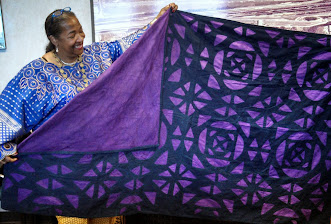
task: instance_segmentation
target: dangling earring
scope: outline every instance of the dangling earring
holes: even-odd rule
[[[58,47],[56,45],[56,53],[58,53]]]

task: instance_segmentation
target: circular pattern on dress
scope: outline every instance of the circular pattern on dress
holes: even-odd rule
[[[77,79],[81,79],[82,77],[81,71],[80,73],[77,69],[76,71],[74,71],[72,72],[72,76]]]
[[[92,64],[92,68],[95,72],[96,71],[100,70],[100,66],[99,63],[96,63]]]
[[[53,73],[57,72],[56,71],[56,69],[55,65],[50,64],[46,64],[45,68],[46,72]]]
[[[106,58],[105,59],[110,57],[110,53],[108,52],[102,52],[101,55],[102,58]]]
[[[47,77],[46,73],[42,72],[39,72],[37,75],[37,79],[39,82],[43,82],[42,83],[47,81]]]
[[[1,149],[4,151],[12,151],[13,149],[12,145],[8,143],[3,145],[2,144]]]
[[[103,69],[104,71],[108,69],[110,66],[108,65],[103,65]]]
[[[47,82],[46,85],[46,89],[49,93],[50,92],[53,90],[53,86],[51,82]]]
[[[96,52],[100,52],[101,50],[100,46],[99,46],[95,44],[92,45],[92,50]]]
[[[33,89],[37,87],[38,85],[38,84],[37,80],[36,80],[32,78],[28,80],[28,86],[29,88],[33,88]]]
[[[35,73],[34,74],[34,69],[30,68],[26,68],[24,71],[23,75],[28,78],[33,77],[33,76]]]
[[[90,63],[93,61],[93,57],[91,56],[86,56],[84,57],[83,58],[83,62]]]
[[[40,59],[38,59],[33,61],[32,62],[32,67],[36,68],[34,69],[39,69],[43,67],[45,63]]]
[[[87,75],[87,78],[91,80],[97,79],[96,78],[96,76],[92,73],[91,73]]]
[[[66,83],[64,83],[60,85],[60,90],[62,93],[66,93],[70,90],[70,86]]]
[[[62,78],[58,75],[56,74],[52,74],[54,75],[51,75],[49,79],[50,79],[50,81],[56,84],[58,84],[62,82]]]
[[[94,63],[98,62],[102,62],[102,57],[99,55],[94,55],[94,59],[95,57]]]

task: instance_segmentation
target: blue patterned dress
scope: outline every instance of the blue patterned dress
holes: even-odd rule
[[[15,139],[28,133],[35,130],[62,108],[78,93],[97,78],[127,49],[149,28],[149,25],[132,34],[117,41],[111,42],[97,42],[84,47],[84,52],[82,56],[83,68],[77,63],[73,66],[64,66],[61,68],[40,58],[34,60],[22,68],[18,74],[10,81],[0,96],[0,161],[6,156],[16,153],[16,146]],[[62,76],[60,72],[60,69],[65,70]],[[71,82],[66,81],[69,77]],[[85,72],[80,71],[84,68]],[[67,79],[63,78],[67,75]]]

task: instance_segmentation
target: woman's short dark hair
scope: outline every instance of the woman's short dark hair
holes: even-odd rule
[[[61,35],[63,25],[69,18],[76,17],[76,16],[73,12],[69,11],[63,11],[62,9],[62,14],[59,16],[55,16],[54,18],[53,14],[58,11],[61,11],[61,9],[56,9],[58,10],[55,10],[51,13],[48,16],[45,21],[45,31],[48,38],[49,40],[49,36],[53,35],[56,39],[57,38]],[[53,45],[51,41],[50,40],[48,44],[46,47],[46,53],[49,52],[53,50],[55,50],[56,47]]]

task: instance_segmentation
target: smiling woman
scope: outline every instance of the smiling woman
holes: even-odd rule
[[[4,32],[3,21],[2,16],[1,1],[0,4],[0,50],[2,50],[6,49],[5,37]]]
[[[49,45],[47,46],[46,53],[45,57],[48,57],[47,53],[52,51],[54,55],[51,55],[50,60],[54,56],[60,60],[60,64],[62,63],[66,65],[74,65],[77,59],[77,57],[83,53],[83,43],[85,36],[83,29],[80,23],[73,12],[71,12],[71,7],[67,7],[61,10],[56,10],[46,18],[45,27],[46,33],[50,41]]]

